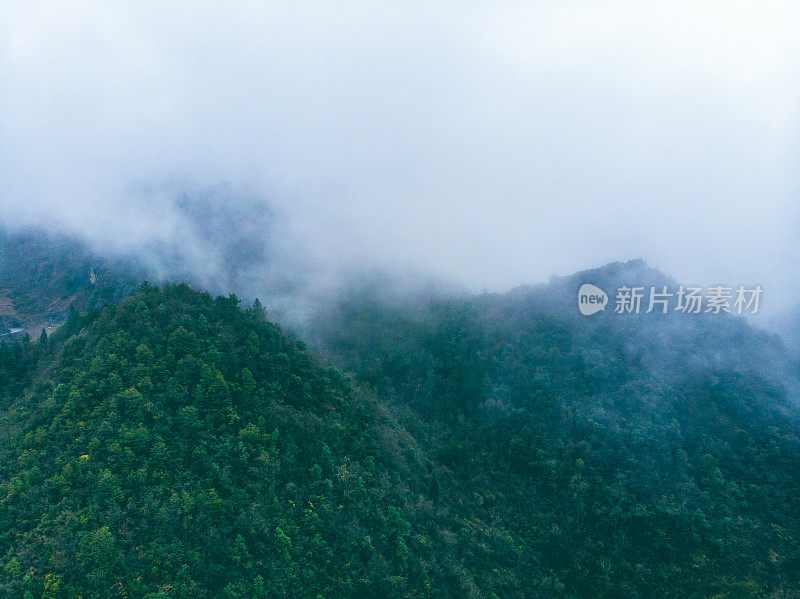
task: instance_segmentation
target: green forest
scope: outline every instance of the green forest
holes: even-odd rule
[[[0,346],[0,596],[11,598],[319,598],[358,597],[515,599],[519,598],[800,597],[800,443],[797,407],[789,387],[797,366],[776,341],[736,319],[701,319],[689,326],[675,320],[603,318],[589,322],[555,306],[583,279],[576,277],[507,293],[397,301],[373,291],[349,294],[310,321],[302,337],[273,324],[260,301],[244,304],[234,295],[216,297],[183,284],[132,284],[123,276],[108,288],[111,301],[71,310],[60,328]],[[590,277],[662,276],[637,262],[589,272]]]

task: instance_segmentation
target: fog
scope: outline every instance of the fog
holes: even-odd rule
[[[425,273],[477,290],[498,290],[637,256],[678,280],[699,284],[762,284],[764,311],[775,315],[798,303],[797,266],[800,262],[800,9],[793,2],[574,3],[402,2],[171,3],[25,2],[0,4],[0,220],[10,226],[36,225],[77,233],[105,251],[142,252],[174,243],[187,263],[209,278],[237,256],[219,249],[222,234],[236,230],[248,240],[263,237],[264,279],[283,290],[363,268]],[[217,232],[197,233],[206,203],[192,213],[190,203],[212,194],[218,223],[220,206],[230,208],[228,223]],[[257,261],[237,284],[258,285],[261,271]]]

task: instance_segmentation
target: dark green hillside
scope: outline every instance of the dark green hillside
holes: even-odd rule
[[[260,305],[242,312],[235,298],[212,298],[181,285],[161,289],[146,287],[125,303],[81,318],[74,315],[52,339],[2,350],[5,373],[16,371],[14,352],[21,351],[39,362],[34,384],[7,405],[0,426],[0,595],[4,597],[249,597],[433,596],[434,587],[459,596],[471,582],[455,555],[442,554],[428,534],[448,522],[447,509],[439,512],[429,496],[430,468],[407,434],[387,420],[375,402],[354,392],[340,373],[315,365],[302,346],[265,321]]]
[[[797,407],[784,384],[792,375],[780,346],[738,320],[666,321],[606,318],[589,321],[555,308],[569,281],[547,287],[444,301],[392,302],[354,293],[313,328],[315,343],[329,362],[353,374],[351,379],[310,356],[303,344],[266,321],[261,304],[242,310],[234,296],[213,298],[182,285],[159,288],[146,285],[122,304],[71,317],[53,336],[0,347],[0,596],[9,598],[200,597],[467,597],[486,599],[630,597],[800,597],[800,445]]]
[[[499,538],[509,539],[507,547],[480,542],[496,565],[494,584],[499,596],[648,597],[794,597],[800,594],[800,451],[798,409],[779,380],[750,369],[724,367],[749,351],[751,361],[776,362],[774,343],[734,318],[679,325],[675,322],[616,318],[592,321],[556,308],[563,281],[547,288],[429,304],[414,311],[367,299],[343,302],[338,311],[327,315],[320,345],[334,361],[386,400],[437,466],[438,480],[447,480],[446,501],[462,501],[476,522],[489,523]],[[648,331],[660,329],[666,341],[648,337]]]

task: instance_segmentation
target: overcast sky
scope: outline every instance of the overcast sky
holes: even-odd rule
[[[500,290],[621,259],[641,257],[679,280],[701,284],[763,284],[765,304],[785,306],[799,298],[800,242],[800,8],[793,2],[406,2],[169,3],[159,2],[5,2],[0,3],[0,216],[7,222],[31,222],[75,228],[99,241],[124,245],[152,236],[173,234],[164,202],[148,197],[148,188],[230,185],[264,196],[317,257],[331,267],[364,263],[427,269],[480,289]]]

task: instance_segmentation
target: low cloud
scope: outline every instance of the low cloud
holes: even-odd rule
[[[345,269],[397,268],[445,275],[475,289],[499,289],[638,255],[680,280],[703,284],[763,284],[765,310],[777,311],[797,302],[799,156],[800,46],[794,26],[800,16],[793,3],[600,3],[595,5],[506,3],[237,3],[229,5],[75,2],[9,2],[0,7],[0,218],[9,225],[35,224],[74,231],[109,251],[146,251],[165,243],[180,248],[180,263],[204,280],[251,286],[266,276],[271,289],[307,286]],[[282,258],[261,270],[243,248]],[[242,266],[234,275],[227,268],[234,261]]]

